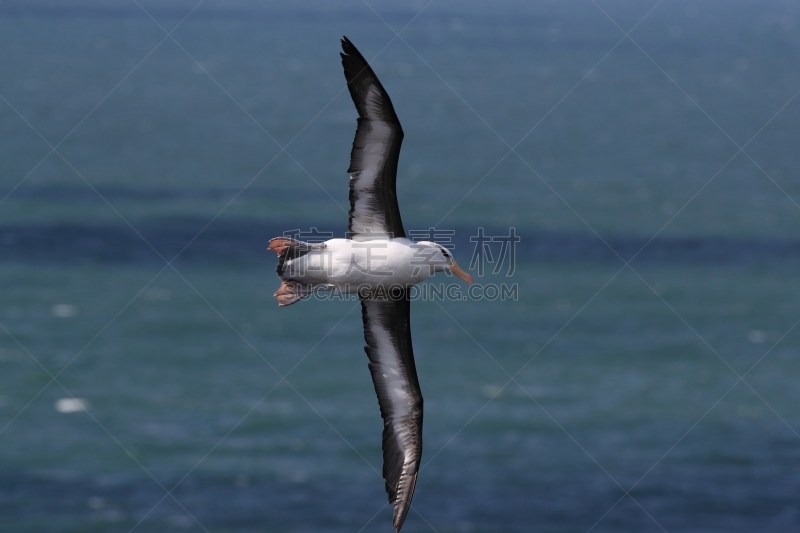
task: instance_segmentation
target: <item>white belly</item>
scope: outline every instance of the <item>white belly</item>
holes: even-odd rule
[[[422,281],[434,273],[425,259],[425,247],[404,238],[388,240],[358,241],[344,239],[332,239],[325,242],[325,249],[318,251],[311,251],[302,257],[286,261],[283,277],[305,284],[328,284],[330,289],[348,293],[355,293],[359,288],[414,285]]]

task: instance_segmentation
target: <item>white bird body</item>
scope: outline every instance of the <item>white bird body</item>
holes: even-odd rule
[[[352,294],[360,291],[394,287],[406,287],[420,283],[437,271],[443,270],[449,263],[438,246],[428,242],[414,242],[406,238],[364,240],[332,239],[315,246],[304,255],[284,262],[284,276],[305,285],[319,285],[318,289],[332,290],[344,294]]]

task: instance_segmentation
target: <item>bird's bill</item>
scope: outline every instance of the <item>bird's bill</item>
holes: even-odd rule
[[[471,275],[460,268],[455,261],[452,261],[449,268],[450,268],[451,272],[468,284],[473,284],[473,278]]]

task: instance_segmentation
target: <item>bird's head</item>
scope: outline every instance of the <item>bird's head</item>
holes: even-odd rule
[[[429,252],[428,258],[429,264],[433,266],[433,272],[439,272],[448,270],[468,284],[473,284],[473,277],[468,273],[460,268],[449,251],[443,246],[434,242],[422,241],[419,244],[423,245]]]

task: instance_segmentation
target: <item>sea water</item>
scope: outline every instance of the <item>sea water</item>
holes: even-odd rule
[[[347,169],[356,116],[342,77],[338,39],[346,34],[369,60],[392,98],[406,134],[396,184],[406,230],[435,231],[482,286],[516,287],[510,297],[419,297],[412,305],[412,332],[425,409],[422,468],[405,531],[720,531],[800,531],[800,393],[798,389],[800,224],[797,140],[800,136],[800,8],[786,2],[410,2],[223,2],[114,2],[50,1],[0,3],[0,514],[0,530],[22,532],[210,532],[389,531],[391,513],[381,480],[381,421],[364,354],[359,303],[349,299],[310,300],[279,310],[272,295],[278,284],[268,240],[290,229],[343,236],[347,226]],[[441,273],[427,284],[455,284]]]

